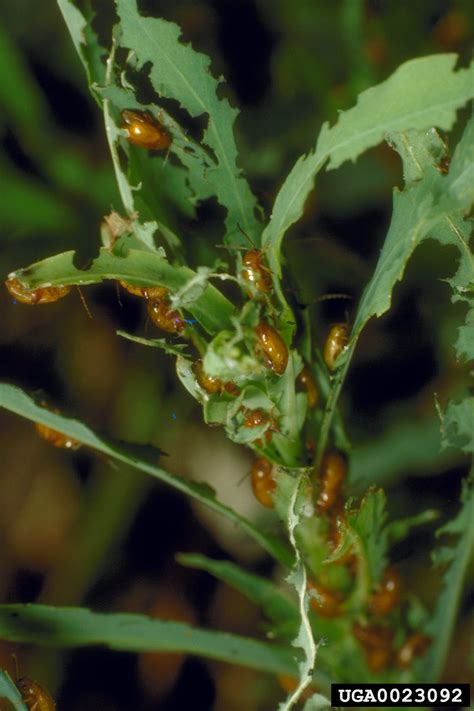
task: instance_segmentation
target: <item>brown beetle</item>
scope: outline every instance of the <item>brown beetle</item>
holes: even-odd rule
[[[384,616],[390,613],[396,606],[399,602],[402,590],[402,578],[394,567],[388,567],[384,573],[380,584],[373,594],[369,597],[369,608],[372,613],[379,616]]]
[[[322,511],[326,511],[332,508],[338,502],[347,473],[347,464],[346,459],[339,451],[328,451],[323,455],[320,466],[318,479],[319,483],[320,491],[317,503],[318,508]]]
[[[349,336],[349,328],[347,324],[341,323],[331,327],[323,348],[323,358],[329,370],[334,370],[336,366],[336,361],[344,349],[348,342]]]
[[[153,297],[147,298],[147,311],[150,318],[155,325],[168,333],[177,334],[181,333],[185,327],[184,321],[178,311],[170,308],[169,299],[169,294],[168,290],[162,287],[152,287],[152,291],[147,289],[147,293],[153,293]]]
[[[35,681],[27,677],[21,677],[16,683],[16,685],[21,694],[23,702],[24,702],[30,711],[53,711],[57,708],[55,702],[49,693]]]
[[[271,462],[263,457],[258,457],[254,462],[251,469],[251,481],[253,493],[258,501],[264,506],[268,508],[273,508],[273,495],[276,485],[273,474],[273,466]]]
[[[341,606],[343,602],[343,595],[338,591],[329,589],[312,580],[308,580],[308,589],[315,592],[316,594],[310,596],[310,604],[313,611],[321,617],[332,618],[342,615],[342,610]]]
[[[266,366],[278,375],[282,375],[285,371],[288,363],[289,356],[288,349],[283,339],[277,331],[265,321],[261,321],[255,328],[257,339],[256,353],[262,357]]]
[[[14,276],[11,274],[5,282],[5,286],[14,299],[23,304],[32,305],[51,303],[55,302],[69,294],[71,290],[71,286],[56,286],[42,287],[35,289],[28,289]]]
[[[269,268],[263,263],[263,251],[255,248],[244,253],[242,260],[243,266],[242,271],[242,275],[246,282],[258,292],[267,293],[271,291],[273,286]]]
[[[354,636],[363,648],[367,664],[370,670],[376,673],[384,670],[389,667],[393,654],[393,631],[390,627],[383,625],[365,625],[355,622],[352,629]]]
[[[416,657],[423,656],[432,642],[431,638],[419,632],[415,632],[408,636],[404,643],[398,650],[396,656],[396,663],[399,668],[406,668],[410,667]]]
[[[152,150],[163,150],[168,148],[171,144],[171,137],[167,130],[161,124],[157,119],[153,118],[146,112],[139,112],[132,110],[124,110],[121,115],[124,123],[123,126],[127,131],[127,138],[129,142],[140,147]]]
[[[319,392],[313,374],[307,366],[304,366],[296,380],[296,387],[300,390],[307,392],[307,398],[308,408],[312,409],[312,408],[316,407],[319,397]]]

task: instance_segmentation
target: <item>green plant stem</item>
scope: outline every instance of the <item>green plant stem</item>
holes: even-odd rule
[[[314,465],[318,470],[323,455],[326,448],[333,419],[336,413],[337,402],[348,370],[357,339],[354,338],[347,347],[344,364],[334,374],[326,404],[325,410],[322,421],[317,444]]]

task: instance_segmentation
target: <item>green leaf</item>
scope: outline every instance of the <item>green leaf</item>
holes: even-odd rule
[[[474,183],[469,191],[450,191],[448,179],[438,169],[437,161],[444,150],[444,145],[435,130],[424,132],[412,131],[398,135],[393,134],[389,137],[392,144],[401,155],[408,183],[403,192],[395,191],[392,220],[373,277],[366,287],[359,304],[348,346],[338,360],[338,368],[334,376],[321,427],[317,455],[317,464],[326,446],[332,420],[344,379],[360,333],[370,318],[380,316],[390,308],[393,288],[403,275],[407,263],[416,247],[425,239],[431,237],[443,244],[452,244],[459,250],[460,258],[458,271],[450,282],[454,289],[465,289],[474,276],[474,265],[469,247],[470,223],[463,217],[474,201]],[[455,173],[458,177],[469,171],[469,166],[459,159]],[[472,130],[467,126],[466,131],[470,135]]]
[[[445,547],[436,552],[435,562],[439,564],[448,565],[443,577],[443,589],[438,599],[434,613],[430,617],[425,632],[432,638],[432,642],[427,653],[416,666],[416,677],[422,681],[434,681],[438,680],[443,670],[449,649],[451,639],[462,595],[463,583],[474,548],[474,469],[469,481],[464,484],[462,499],[462,506],[457,516],[440,530],[437,535],[454,535],[458,537],[456,544],[450,548]]]
[[[188,346],[187,344],[177,344],[175,345],[170,343],[165,339],[149,339],[135,336],[126,332],[118,330],[116,334],[128,340],[147,346],[158,348],[171,355],[182,356],[183,352],[187,350]]]
[[[439,420],[437,416],[413,419],[408,413],[400,413],[375,440],[365,443],[360,443],[351,454],[350,462],[349,485],[351,493],[358,493],[373,485],[385,487],[409,474],[423,474],[428,471],[442,471],[451,464],[453,457],[446,454],[440,454],[441,438]]]
[[[28,711],[27,706],[23,703],[20,692],[8,674],[5,670],[0,670],[0,701],[7,700],[11,702],[13,708],[17,711]]]
[[[467,362],[474,359],[474,299],[470,298],[468,303],[472,304],[466,314],[465,322],[458,330],[458,337],[454,345],[458,358]]]
[[[159,450],[151,447],[114,443],[105,437],[99,436],[82,423],[50,411],[38,405],[28,395],[18,388],[8,384],[0,383],[0,406],[32,421],[41,423],[70,437],[112,458],[125,463],[156,478],[232,520],[262,545],[262,547],[284,565],[292,565],[292,555],[286,546],[277,538],[260,530],[248,520],[240,516],[231,508],[226,506],[216,499],[214,490],[208,485],[186,480],[163,470],[154,463],[158,457]]]
[[[387,538],[388,545],[392,545],[406,538],[409,534],[412,528],[432,523],[440,517],[440,512],[433,509],[428,509],[418,514],[388,523],[385,530]]]
[[[0,106],[4,115],[17,138],[21,139],[32,153],[36,155],[36,149],[48,139],[49,133],[53,126],[53,121],[44,97],[30,73],[29,69],[19,48],[14,42],[13,33],[9,33],[4,26],[0,26]],[[2,191],[8,184],[8,178],[2,181]]]
[[[442,444],[443,448],[453,447],[461,450],[467,453],[474,453],[474,396],[469,396],[458,402],[450,402],[445,412],[440,414],[441,422]]]
[[[347,524],[352,534],[356,536],[358,546],[367,567],[367,572],[369,580],[369,586],[375,585],[380,579],[387,563],[388,539],[386,525],[386,494],[380,489],[370,489],[364,497],[358,509],[347,512]]]
[[[131,249],[123,256],[117,256],[103,247],[98,256],[87,269],[81,270],[74,266],[74,252],[66,252],[41,261],[16,272],[16,276],[29,288],[35,288],[46,285],[69,284],[87,285],[100,282],[105,279],[123,280],[142,285],[162,285],[173,291],[183,289],[197,274],[186,267],[175,267],[157,254],[140,250]],[[207,332],[213,334],[230,325],[234,307],[216,288],[209,283],[193,303],[188,303],[186,308],[200,323]]]
[[[284,622],[286,632],[291,635],[291,630],[295,631],[299,620],[298,610],[294,603],[273,584],[265,578],[248,572],[230,561],[212,560],[198,554],[177,554],[177,561],[183,565],[206,571],[236,589],[261,608],[266,617],[280,627]]]
[[[457,54],[439,54],[406,61],[388,79],[360,94],[356,107],[341,113],[335,125],[324,124],[319,137],[316,152],[325,159],[329,157],[328,169],[335,169],[345,161],[354,160],[363,152],[383,141],[388,134],[414,129],[427,129],[434,126],[447,131],[454,125],[457,110],[474,96],[474,64],[456,71]]]
[[[94,82],[99,83],[103,83],[105,75],[105,64],[104,62],[105,50],[99,43],[98,38],[92,27],[92,22],[94,15],[91,9],[90,1],[86,0],[84,5],[85,9],[83,14],[71,0],[57,0],[59,7],[69,31],[74,45],[79,56],[85,68],[91,89]],[[100,105],[100,100],[95,92],[91,92]]]
[[[441,54],[409,61],[403,64],[385,81],[361,94],[355,107],[340,114],[337,123],[331,128],[327,122],[323,125],[315,150],[305,156],[300,157],[285,181],[276,198],[271,217],[262,237],[262,244],[272,244],[272,270],[278,267],[281,242],[285,233],[302,215],[306,200],[313,187],[315,176],[329,158],[327,169],[334,169],[347,160],[355,160],[361,153],[383,141],[388,134],[415,129],[427,129],[434,125],[448,131],[456,119],[456,111],[474,96],[474,64],[468,69],[453,70],[457,57],[453,54]]]
[[[231,634],[200,629],[185,623],[153,619],[140,614],[99,614],[86,609],[74,608],[62,608],[43,605],[1,605],[0,610],[0,637],[5,640],[56,647],[76,647],[96,645],[103,645],[115,650],[138,652],[151,651],[181,652],[220,660],[276,674],[294,674],[296,669],[295,654],[290,648],[271,644]]]
[[[134,51],[134,68],[138,70],[151,62],[149,77],[158,96],[176,100],[193,117],[208,115],[207,126],[203,136],[203,142],[214,153],[213,167],[207,171],[207,179],[212,185],[218,200],[228,211],[226,222],[228,237],[233,235],[236,242],[241,243],[242,239],[238,229],[239,224],[256,242],[260,230],[255,216],[256,202],[237,164],[237,152],[233,131],[237,110],[232,108],[227,99],[220,99],[217,94],[220,82],[215,80],[210,73],[210,59],[180,41],[181,29],[176,25],[165,20],[141,16],[133,0],[116,0],[116,9],[121,20],[117,34],[119,45]]]

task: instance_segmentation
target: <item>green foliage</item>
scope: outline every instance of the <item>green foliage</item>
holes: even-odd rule
[[[434,565],[446,567],[443,578],[443,588],[437,602],[436,608],[433,615],[427,625],[426,632],[431,636],[433,641],[426,656],[417,666],[416,672],[419,679],[438,678],[442,671],[447,654],[461,599],[463,587],[463,583],[474,548],[474,500],[473,471],[469,480],[464,484],[460,510],[456,518],[450,521],[437,532],[438,536],[444,535],[457,536],[456,544],[450,547],[445,546],[435,552]]]
[[[19,642],[25,642],[57,647],[73,647],[99,645],[122,651],[171,651],[202,655],[278,674],[291,674],[295,672],[295,654],[289,648],[261,642],[230,634],[203,630],[184,623],[151,619],[139,614],[99,614],[85,609],[52,607],[43,605],[2,605],[0,609],[0,634],[3,638]]]
[[[229,561],[215,561],[198,554],[178,554],[177,559],[181,564],[206,571],[228,584],[243,594],[260,607],[265,616],[275,624],[272,628],[273,634],[293,637],[299,620],[298,609],[290,599],[272,583],[260,576],[248,572]]]
[[[27,707],[22,701],[19,691],[6,671],[0,669],[0,700],[7,700],[11,702],[14,708],[20,711],[27,711]]]
[[[115,0],[117,24],[109,26],[110,46],[102,46],[90,2],[57,1],[87,75],[90,91],[102,111],[117,184],[126,216],[113,212],[101,233],[103,246],[96,257],[84,264],[79,253],[64,251],[13,273],[27,289],[121,280],[140,287],[161,286],[169,293],[169,306],[184,313],[186,327],[173,341],[117,331],[133,343],[159,348],[176,360],[176,374],[187,391],[202,407],[205,423],[224,426],[228,438],[272,463],[274,508],[290,544],[220,502],[211,487],[171,474],[156,464],[163,451],[119,442],[95,433],[82,423],[43,408],[17,387],[0,384],[0,406],[65,434],[92,449],[147,474],[222,515],[256,540],[287,572],[297,603],[272,583],[232,563],[190,554],[179,556],[180,563],[206,571],[240,591],[263,610],[271,634],[293,642],[287,647],[134,615],[102,615],[75,608],[4,606],[0,608],[0,636],[10,640],[56,646],[106,645],[116,650],[188,652],[298,678],[298,684],[279,708],[291,710],[319,672],[327,680],[370,681],[381,678],[353,635],[354,625],[372,620],[370,602],[388,565],[391,545],[406,538],[414,527],[434,522],[438,513],[431,508],[389,521],[386,493],[378,487],[439,462],[438,445],[457,450],[456,457],[474,454],[474,397],[450,401],[441,415],[441,434],[433,417],[394,416],[382,434],[353,451],[349,480],[350,493],[365,495],[341,504],[342,483],[328,506],[319,497],[334,485],[320,468],[323,453],[335,445],[351,453],[338,403],[354,351],[369,320],[386,314],[416,248],[430,240],[457,253],[458,265],[447,277],[452,300],[467,309],[454,346],[459,362],[474,359],[474,269],[470,245],[474,196],[474,119],[468,118],[451,158],[441,131],[452,131],[458,113],[474,95],[474,66],[456,68],[456,54],[437,54],[404,62],[386,79],[360,93],[355,106],[340,112],[335,124],[324,123],[312,151],[297,160],[276,195],[270,216],[265,223],[241,166],[233,130],[238,112],[224,95],[223,82],[212,77],[209,58],[183,42],[181,29],[174,23],[140,14],[135,0]],[[304,216],[317,174],[339,168],[385,141],[401,160],[404,186],[394,189],[391,220],[378,260],[354,313],[349,340],[330,373],[313,341],[312,313],[300,314],[288,294],[282,247],[284,236]],[[457,536],[455,546],[438,551],[436,563],[448,566],[436,608],[428,622],[416,602],[386,614],[386,623],[396,630],[394,645],[400,645],[409,630],[420,628],[434,639],[427,654],[409,671],[383,670],[389,680],[432,680],[442,674],[474,540],[473,482],[465,484],[460,512],[437,533]],[[12,72],[21,92],[16,94],[7,82],[0,91],[0,100],[49,179],[66,191],[87,192],[92,171],[68,150],[55,158],[39,141],[35,119],[47,135],[52,120],[8,36],[0,34],[0,56],[12,58]],[[9,178],[0,217],[24,230],[66,230],[75,217],[61,196],[47,194],[37,181],[20,176],[4,161]],[[213,199],[224,209],[223,228],[230,263],[190,258],[189,221],[197,217],[197,207]],[[171,136],[166,155],[130,144],[121,121],[123,109],[145,112]],[[360,51],[362,4],[343,3],[342,33],[355,66],[351,92],[364,88],[372,74]],[[252,242],[272,289],[260,289],[245,279],[239,248],[249,251]],[[316,377],[324,407],[313,409],[299,378],[306,363]],[[326,617],[308,590],[308,577],[340,606]],[[264,322],[274,330],[272,349],[265,351],[257,327]],[[207,375],[220,381],[209,391],[196,374],[197,357]],[[314,693],[304,709],[329,708],[326,697]],[[263,418],[251,428],[245,418],[256,410]],[[285,356],[283,370],[275,369],[274,354]],[[106,211],[105,189],[94,198]],[[17,223],[16,214],[22,204],[31,206]],[[115,232],[110,226],[112,214],[120,225]]]

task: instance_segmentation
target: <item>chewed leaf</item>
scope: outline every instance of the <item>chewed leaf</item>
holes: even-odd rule
[[[126,332],[118,330],[117,335],[140,344],[158,348],[169,354],[178,356],[183,355],[183,351],[187,350],[187,344],[179,344],[175,345],[170,343],[165,339],[149,339],[135,336]]]
[[[36,288],[43,285],[66,285],[71,284],[84,285],[96,283],[106,279],[121,280],[146,286],[161,285],[167,287],[173,292],[185,287],[197,274],[186,267],[171,266],[168,261],[160,255],[130,248],[124,256],[117,256],[103,247],[99,255],[87,269],[81,270],[74,265],[74,252],[66,252],[36,263],[16,272],[15,276],[29,288]],[[196,301],[187,304],[186,308],[201,324],[205,330],[212,334],[229,325],[234,306],[210,283],[196,296]]]
[[[441,422],[442,442],[443,448],[454,447],[468,453],[474,453],[474,396],[464,398],[464,399],[458,402],[450,402],[445,412],[441,414]]]
[[[292,555],[288,548],[277,538],[261,531],[249,521],[238,514],[231,508],[217,500],[213,489],[206,484],[190,481],[168,472],[156,465],[160,451],[155,448],[113,442],[109,438],[100,436],[79,421],[55,413],[40,406],[30,397],[19,388],[0,382],[0,406],[32,421],[41,423],[72,438],[111,458],[125,463],[141,471],[158,479],[184,494],[200,502],[227,517],[245,530],[279,561],[285,565],[291,565]]]
[[[354,160],[367,149],[380,143],[391,133],[402,132],[412,129],[428,129],[433,126],[448,130],[454,123],[457,110],[474,96],[474,63],[468,68],[455,71],[456,54],[441,54],[409,61],[403,64],[384,82],[362,93],[356,106],[340,114],[337,123],[331,128],[327,123],[323,125],[315,150],[304,156],[300,157],[286,179],[276,198],[270,221],[263,234],[262,243],[272,245],[269,253],[271,269],[280,274],[279,253],[284,234],[302,215],[306,199],[313,188],[315,176],[329,158],[327,169],[335,169],[346,160]]]
[[[134,0],[116,0],[116,7],[121,21],[118,37],[119,45],[133,50],[136,69],[150,63],[150,80],[158,96],[174,99],[193,117],[208,115],[208,121],[203,140],[216,157],[214,163],[206,178],[212,186],[218,200],[228,211],[226,222],[228,235],[236,243],[242,243],[242,237],[238,228],[238,224],[257,242],[260,230],[255,215],[256,201],[237,164],[237,152],[233,131],[237,110],[232,108],[227,99],[220,99],[217,94],[219,83],[211,75],[209,69],[210,61],[208,57],[198,53],[180,41],[181,29],[176,25],[162,19],[140,16]]]
[[[474,96],[474,63],[467,68],[455,70],[457,54],[440,54],[407,61],[403,64],[384,82],[367,90],[360,95],[356,107],[341,113],[337,122],[333,127],[323,126],[316,149],[318,154],[329,158],[328,169],[335,169],[347,160],[354,160],[365,150],[380,143],[388,134],[413,129],[424,129],[433,126],[448,131],[454,123],[457,110]]]

